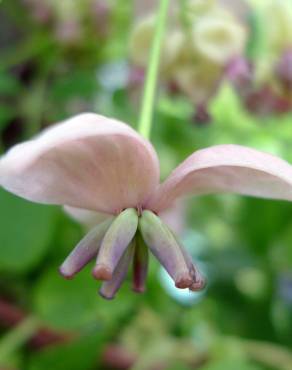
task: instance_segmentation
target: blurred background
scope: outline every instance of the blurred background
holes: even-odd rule
[[[231,195],[207,196],[179,204],[174,220],[184,243],[208,279],[208,286],[202,293],[190,294],[175,288],[165,272],[152,257],[146,293],[140,296],[131,291],[130,283],[125,283],[114,301],[106,301],[97,295],[98,285],[91,277],[88,268],[71,281],[64,281],[56,270],[84,233],[82,227],[70,219],[57,207],[36,205],[18,198],[0,189],[0,370],[93,370],[97,369],[170,370],[292,370],[292,205],[286,202],[263,200]],[[163,42],[160,72],[159,91],[152,135],[152,140],[160,158],[162,179],[182,160],[196,149],[222,143],[243,144],[278,155],[292,163],[292,2],[288,0],[173,0],[170,7],[168,27]],[[0,5],[0,153],[4,152],[13,145],[29,138],[51,124],[80,112],[91,111],[114,117],[136,126],[148,54],[154,30],[154,16],[158,1],[131,0],[1,0]]]

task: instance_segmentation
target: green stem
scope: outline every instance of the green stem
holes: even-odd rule
[[[1,339],[0,344],[0,366],[4,364],[11,354],[12,354],[16,351],[24,344],[30,339],[37,330],[39,326],[38,320],[33,317],[29,317],[24,320]]]
[[[159,62],[161,50],[162,40],[164,33],[167,17],[167,12],[169,0],[161,0],[159,7],[157,21],[155,29],[155,32],[151,49],[149,61],[143,95],[141,112],[140,117],[138,128],[139,133],[149,140],[150,136],[154,103],[156,86],[157,79],[159,66]]]

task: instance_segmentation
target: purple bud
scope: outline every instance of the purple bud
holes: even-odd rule
[[[131,67],[129,72],[128,83],[128,87],[131,88],[142,87],[144,83],[145,77],[145,71],[143,68],[135,67]]]
[[[225,75],[233,84],[236,89],[238,89],[241,95],[245,95],[249,92],[252,87],[253,77],[253,68],[252,64],[248,60],[241,56],[237,56],[232,59],[227,65],[225,71]]]
[[[212,118],[205,103],[202,103],[197,105],[195,113],[192,118],[192,120],[196,125],[203,126],[210,124],[212,120]]]
[[[74,44],[79,41],[80,41],[81,35],[81,26],[79,22],[79,21],[73,19],[69,19],[65,21],[61,21],[57,24],[55,33],[58,40],[60,42],[64,44]]]
[[[276,94],[270,86],[267,85],[262,87],[258,90],[256,90],[247,95],[245,99],[245,105],[247,109],[251,112],[256,114],[260,116],[267,116],[271,114],[283,114],[291,110],[292,105],[289,100]]]
[[[286,91],[291,92],[292,88],[292,49],[289,49],[284,52],[281,57],[278,63],[276,64],[275,69],[275,74],[278,79]]]
[[[172,80],[168,83],[167,87],[168,91],[171,95],[177,95],[180,91],[180,89],[179,85],[175,82],[177,81]]]
[[[30,12],[31,12],[33,18],[37,21],[42,24],[47,24],[50,20],[52,16],[52,11],[51,7],[47,2],[39,0],[23,0],[24,4],[28,7]]]
[[[94,23],[96,27],[98,34],[104,37],[107,36],[109,29],[110,6],[109,6],[108,2],[101,0],[93,0],[92,5],[92,15],[94,19]]]

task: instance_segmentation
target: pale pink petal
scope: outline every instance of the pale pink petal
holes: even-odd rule
[[[99,224],[107,219],[112,216],[111,214],[92,211],[75,207],[65,206],[63,209],[71,218],[79,223],[91,228]]]
[[[197,195],[215,193],[222,193],[229,192],[265,198],[292,200],[292,166],[287,162],[275,156],[250,148],[237,145],[219,145],[195,152],[173,171],[163,184],[160,185],[154,195],[147,204],[148,208],[156,212],[164,211],[179,197],[190,194]]]
[[[160,213],[159,212],[159,216],[168,227],[177,235],[182,235],[184,232],[186,228],[186,220],[187,216],[186,201],[183,199],[179,199],[178,201],[174,202],[174,203],[171,208],[168,208],[164,211]]]
[[[12,192],[26,199],[42,203],[70,205],[74,207],[108,213],[115,213],[125,208],[143,205],[158,183],[159,175],[159,166],[156,153],[151,144],[140,136],[132,128],[121,122],[91,113],[85,113],[72,118],[47,130],[33,140],[18,145],[11,149],[0,161],[0,185]]]

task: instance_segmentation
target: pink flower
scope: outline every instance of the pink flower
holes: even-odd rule
[[[201,289],[204,285],[203,278],[174,234],[158,216],[171,207],[178,198],[188,195],[200,195],[221,192],[229,192],[268,198],[292,200],[292,167],[286,162],[274,156],[249,148],[236,145],[219,145],[195,152],[179,165],[163,183],[159,185],[159,163],[156,152],[152,145],[129,126],[119,121],[94,114],[87,113],[79,115],[49,129],[34,139],[14,147],[0,160],[0,184],[9,191],[28,200],[42,203],[65,205],[68,212],[78,219],[89,221],[93,227],[66,259],[60,270],[65,277],[71,278],[89,262],[97,256],[93,273],[96,278],[104,281],[101,288],[101,294],[107,298],[113,298],[125,278],[130,263],[133,263],[133,274],[134,290],[143,291],[147,272],[148,250],[152,252],[169,273],[178,288]]]

